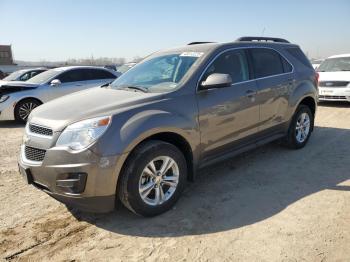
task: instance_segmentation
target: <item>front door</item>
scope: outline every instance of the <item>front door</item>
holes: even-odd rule
[[[233,149],[235,142],[244,141],[244,138],[254,134],[258,131],[259,115],[259,106],[256,100],[257,87],[255,80],[250,80],[248,64],[246,54],[244,50],[228,50],[217,57],[208,67],[201,80],[204,81],[210,74],[217,73],[229,74],[233,82],[231,86],[222,88],[215,88],[207,90],[199,90],[197,94],[199,113],[199,121],[201,137],[202,151],[202,157],[204,159],[218,156],[222,153]]]
[[[59,79],[61,83],[57,85],[53,86],[48,85],[46,97],[47,95],[47,101],[66,95],[75,92],[80,91],[85,89],[86,82],[86,78],[83,69],[71,69],[71,70],[63,72],[54,79]]]

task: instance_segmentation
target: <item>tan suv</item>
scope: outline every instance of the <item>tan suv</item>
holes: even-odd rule
[[[313,129],[317,97],[317,75],[300,48],[282,39],[245,37],[231,43],[195,43],[183,47],[155,52],[107,86],[80,92],[54,100],[35,109],[29,116],[19,162],[21,172],[28,182],[66,204],[97,212],[105,212],[113,209],[118,199],[133,212],[146,216],[154,216],[171,208],[180,196],[187,180],[193,180],[199,169],[237,154],[277,139],[283,139],[286,145],[295,149],[305,147]]]

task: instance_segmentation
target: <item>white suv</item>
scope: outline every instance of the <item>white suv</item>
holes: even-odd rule
[[[340,55],[332,56],[326,59],[316,70],[319,74],[319,101],[346,101],[350,102],[350,54],[344,54]]]

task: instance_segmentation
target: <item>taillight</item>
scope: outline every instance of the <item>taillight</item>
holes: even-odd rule
[[[320,77],[319,73],[316,72],[315,78],[316,86],[318,86],[319,82],[319,75]]]

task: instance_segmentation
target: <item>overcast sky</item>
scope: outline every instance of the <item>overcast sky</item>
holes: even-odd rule
[[[310,57],[319,58],[341,53],[350,53],[350,0],[317,1],[311,0],[277,1],[267,0],[263,1],[253,0],[238,1],[228,0],[197,1],[185,0],[140,1],[129,0],[125,1],[81,0],[33,0],[29,1],[11,0],[0,0],[0,44],[12,44],[15,59],[31,61],[50,60],[64,60],[70,58],[105,57],[125,57],[129,60],[136,56],[144,56],[159,49],[182,45],[192,41],[211,41],[228,42],[245,35],[282,37],[300,45]]]

